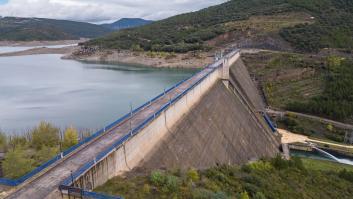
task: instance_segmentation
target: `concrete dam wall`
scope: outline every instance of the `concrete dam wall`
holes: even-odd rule
[[[264,157],[272,157],[278,153],[279,139],[270,129],[265,122],[261,114],[257,112],[257,109],[263,109],[264,105],[255,88],[246,69],[240,59],[236,64],[231,67],[230,74],[231,78],[230,81],[231,85],[229,89],[219,80],[216,83],[195,106],[191,107],[189,112],[170,129],[166,137],[156,145],[151,153],[138,166],[148,170],[159,168],[180,168],[185,169],[192,167],[203,169],[220,164],[241,164]],[[235,87],[239,91],[246,91],[244,92],[237,92],[230,88]],[[233,79],[232,76],[239,79]]]
[[[162,168],[185,168],[193,167],[202,169],[219,164],[240,164],[263,157],[272,157],[278,153],[279,139],[263,116],[264,105],[245,67],[241,62],[239,50],[235,50],[229,54],[188,79],[183,81],[126,115],[96,133],[92,139],[77,147],[67,155],[23,183],[11,191],[7,198],[59,198],[69,193],[72,187],[79,190],[91,190],[115,176],[123,174],[137,168],[144,168],[150,170]]]
[[[87,172],[75,181],[75,186],[90,190],[105,183],[109,179],[113,177],[135,169],[142,168],[146,170],[169,168],[177,168],[186,169],[192,167],[202,169],[221,164],[241,164],[264,157],[272,157],[279,153],[279,138],[270,129],[259,111],[264,109],[264,105],[243,63],[239,58],[239,53],[225,61],[205,79],[192,89],[184,96],[163,112],[140,132],[121,146],[103,160],[99,162]]]

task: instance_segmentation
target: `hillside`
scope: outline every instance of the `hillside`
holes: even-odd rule
[[[353,76],[353,59],[352,55],[346,56],[318,54],[318,55],[281,52],[262,52],[254,54],[248,54],[244,53],[242,57],[250,73],[257,81],[263,91],[268,106],[277,110],[289,110],[318,116],[352,124],[353,122],[353,101],[352,96],[353,86],[352,82]],[[343,143],[346,131],[338,128],[327,128],[327,124],[293,116],[279,121],[279,126],[294,132],[321,139],[324,139]]]
[[[181,199],[185,198],[192,199],[286,199],[312,198],[329,199],[335,198],[346,199],[351,198],[353,189],[353,167],[326,161],[294,158],[288,162],[279,158],[269,160],[264,160],[251,163],[242,167],[228,165],[220,166],[198,171],[194,169],[190,169],[187,171],[182,170],[156,171],[150,172],[137,171],[129,173],[126,177],[117,177],[113,178],[106,183],[95,190],[96,191],[108,194],[121,196],[128,199],[143,198],[149,199],[170,198]]]
[[[310,52],[317,52],[324,47],[351,49],[353,48],[353,2],[350,0],[251,0],[247,1],[237,0],[231,0],[225,3],[195,12],[179,15],[138,28],[125,30],[113,33],[105,37],[90,41],[85,45],[96,46],[107,49],[129,49],[150,51],[185,52],[197,50],[205,50],[231,43],[237,46],[246,47],[257,47],[284,50],[296,49],[297,51]]]
[[[17,41],[49,40],[74,40],[82,38],[93,38],[105,35],[112,30],[96,25],[87,23],[70,21],[39,18],[25,18],[5,17],[0,19],[0,40]]]
[[[139,18],[123,18],[113,23],[109,24],[104,24],[100,25],[102,26],[109,29],[116,30],[120,30],[124,29],[137,27],[149,24],[153,22],[154,21],[148,20],[147,20]]]

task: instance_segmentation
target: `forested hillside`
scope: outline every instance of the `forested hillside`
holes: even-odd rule
[[[112,30],[96,25],[87,23],[77,22],[62,20],[47,19],[39,18],[24,18],[6,17],[4,18],[0,18],[0,40],[17,41],[23,41],[46,40],[73,40],[83,38],[93,38],[105,35]]]
[[[149,20],[145,20],[140,18],[123,18],[113,23],[107,24],[103,24],[100,26],[114,30],[120,30],[124,29],[137,27],[149,24],[153,22],[154,21]]]
[[[85,45],[93,45],[108,49],[126,49],[151,51],[186,52],[196,50],[206,50],[212,47],[207,41],[229,32],[244,32],[248,34],[247,30],[251,29],[251,22],[241,27],[229,25],[230,22],[242,22],[256,16],[266,16],[285,15],[288,13],[303,13],[309,15],[313,22],[304,21],[298,24],[287,24],[281,27],[277,24],[279,31],[274,33],[292,45],[297,51],[316,52],[325,47],[353,49],[353,1],[349,0],[249,0],[245,1],[241,0],[231,0],[225,3],[195,12],[184,14],[173,17],[145,26],[133,29],[125,30],[113,33],[106,37],[90,41]],[[262,27],[264,28],[255,34],[262,34],[267,27]]]

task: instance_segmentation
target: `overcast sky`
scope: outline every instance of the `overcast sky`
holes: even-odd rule
[[[224,2],[227,0],[0,0],[0,16],[36,17],[73,20],[97,23],[112,21],[125,17],[131,18],[136,17],[154,20],[163,19],[178,14],[197,10]]]

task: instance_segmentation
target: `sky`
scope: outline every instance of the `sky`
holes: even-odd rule
[[[0,16],[34,17],[48,18],[81,21],[95,23],[111,22],[121,18],[142,18],[152,20],[157,20],[169,17],[178,14],[197,10],[224,2],[227,0],[0,0]]]

